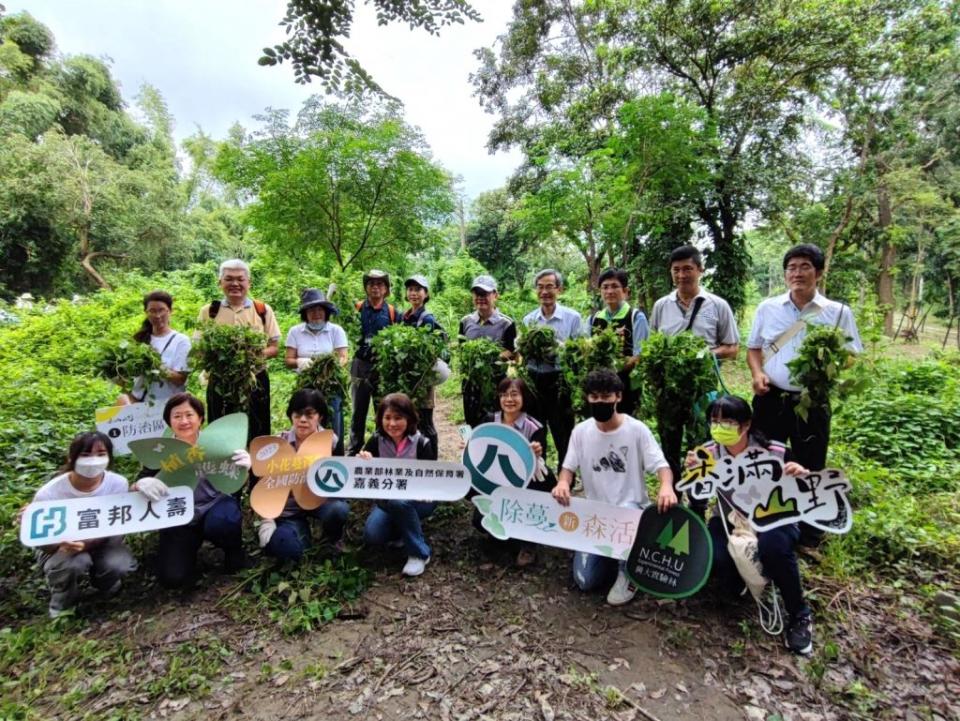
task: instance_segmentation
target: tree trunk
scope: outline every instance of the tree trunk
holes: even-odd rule
[[[896,262],[896,248],[889,235],[889,229],[892,224],[892,206],[888,189],[882,179],[877,188],[878,216],[878,226],[882,239],[880,267],[876,285],[879,304],[884,308],[884,333],[888,336],[893,337],[894,311],[895,306],[893,269]]]

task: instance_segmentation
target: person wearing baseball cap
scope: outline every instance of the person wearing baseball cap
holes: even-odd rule
[[[316,356],[334,352],[341,366],[347,363],[348,345],[347,335],[341,326],[330,321],[331,316],[339,314],[339,310],[327,297],[323,292],[315,288],[308,288],[301,293],[299,311],[302,322],[292,327],[287,334],[285,344],[286,348],[285,365],[299,374],[310,366]],[[338,438],[335,455],[342,455],[344,450],[342,398],[338,394],[325,399],[329,407],[329,424]]]
[[[419,274],[415,274],[408,277],[405,281],[406,297],[411,307],[402,314],[402,323],[418,328],[426,327],[433,331],[439,331],[443,336],[446,345],[448,339],[446,333],[433,314],[427,311],[426,304],[429,299],[429,282],[425,276]],[[423,406],[416,409],[419,417],[418,427],[421,433],[428,438],[433,445],[434,449],[438,451],[438,436],[433,420],[433,413],[435,405],[435,386],[432,386]],[[438,364],[442,383],[449,375],[449,367],[447,363],[450,354],[445,350]],[[446,368],[446,378],[442,371]]]
[[[399,322],[395,307],[385,301],[390,291],[390,281],[389,274],[382,270],[372,269],[363,275],[363,283],[366,299],[354,305],[360,317],[361,337],[359,345],[351,365],[351,391],[352,413],[348,455],[352,456],[361,450],[363,445],[367,415],[370,403],[377,385],[373,361],[374,355],[371,343],[377,332],[390,325]]]
[[[488,275],[480,275],[473,279],[471,290],[475,310],[461,319],[459,326],[459,336],[467,340],[486,338],[498,344],[504,349],[501,355],[506,359],[511,358],[515,345],[517,330],[514,320],[495,309],[498,296],[498,287],[495,279]],[[485,407],[479,393],[472,386],[468,378],[463,380],[463,399],[465,422],[471,426],[479,425],[488,413],[493,413],[497,408]]]

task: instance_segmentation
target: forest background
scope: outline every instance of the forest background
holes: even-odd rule
[[[957,302],[960,277],[960,20],[952,3],[861,1],[780,3],[612,0],[581,3],[519,2],[497,46],[478,50],[472,82],[479,101],[497,118],[488,147],[520,149],[523,161],[505,185],[466,199],[453,174],[433,159],[427,137],[405,120],[403,103],[386,95],[351,57],[312,62],[295,43],[265,49],[260,64],[295,63],[299,77],[319,79],[325,91],[299,107],[240,120],[223,139],[198,132],[178,145],[173,141],[173,120],[158,89],[145,84],[128,107],[105,59],[59,54],[50,29],[26,13],[0,15],[0,447],[0,603],[4,637],[38,648],[51,639],[29,620],[42,611],[41,584],[11,525],[14,514],[59,464],[71,436],[91,425],[94,408],[113,402],[118,389],[94,375],[101,348],[129,337],[140,323],[142,293],[160,287],[175,296],[174,328],[190,334],[200,306],[217,297],[216,264],[225,257],[246,257],[253,269],[252,295],[273,305],[284,333],[296,322],[299,290],[334,287],[342,324],[355,348],[361,271],[380,266],[394,277],[392,302],[402,305],[400,281],[411,272],[431,279],[431,309],[449,332],[470,308],[469,280],[484,271],[502,285],[501,309],[517,320],[536,306],[531,273],[547,264],[568,278],[562,302],[584,313],[597,306],[596,277],[607,264],[629,269],[634,302],[646,310],[671,287],[666,261],[670,249],[690,241],[705,249],[708,288],[730,300],[746,333],[757,301],[782,290],[781,255],[794,242],[816,242],[828,255],[823,291],[854,308],[868,348],[858,363],[859,392],[836,399],[830,465],[845,469],[854,482],[854,530],[826,544],[816,573],[844,584],[855,579],[903,593],[909,610],[928,619],[955,655],[960,634],[949,593],[957,593],[960,550],[960,340]],[[294,374],[272,361],[274,427],[279,430]],[[750,394],[743,354],[723,370],[734,391]],[[0,716],[20,714],[29,705],[22,695],[0,707]],[[22,662],[22,649],[0,652],[5,670]],[[442,393],[454,400],[459,385],[454,378]],[[334,599],[312,621],[333,615]]]

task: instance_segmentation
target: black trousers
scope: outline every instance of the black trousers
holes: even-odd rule
[[[354,456],[362,449],[365,437],[367,416],[372,401],[375,401],[378,383],[373,364],[360,358],[354,358],[351,367],[351,418],[349,443],[347,451],[347,456]]]
[[[795,411],[801,394],[771,386],[768,393],[762,396],[754,395],[752,426],[763,433],[769,438],[785,444],[789,443],[792,459],[812,471],[825,469],[830,434],[831,412],[829,407],[814,407],[809,409],[807,420],[803,420]],[[822,540],[823,532],[805,523],[800,523],[800,545],[815,546]]]
[[[536,397],[530,414],[550,431],[557,453],[557,466],[561,467],[568,448],[570,436],[575,425],[575,418],[570,395],[564,386],[561,371],[556,371],[543,373],[530,371]],[[544,448],[544,456],[548,449]]]
[[[432,444],[435,452],[439,455],[438,436],[434,423],[433,418],[434,408],[418,408],[417,412],[419,420],[418,425],[418,429]]]
[[[214,391],[212,382],[208,384],[206,393],[207,409],[207,421],[211,422],[231,413],[246,411],[249,420],[247,444],[257,436],[270,435],[271,424],[270,415],[270,384],[267,370],[263,370],[256,376],[257,384],[250,396],[249,407],[244,409],[226,402],[219,394]]]
[[[829,408],[810,408],[807,420],[803,420],[795,411],[801,395],[772,386],[766,395],[755,395],[753,399],[753,428],[760,431],[770,439],[789,445],[792,452],[792,459],[812,471],[825,469],[830,432],[831,413]]]
[[[624,387],[621,400],[617,406],[617,410],[622,413],[632,416],[634,415],[638,405],[639,396],[638,392],[632,389],[630,383],[630,371],[619,371],[618,375],[623,383]]]
[[[483,402],[481,395],[475,387],[468,382],[462,382],[462,398],[465,422],[468,426],[475,427],[484,422],[484,418],[489,414],[493,413],[499,409],[496,398],[492,404]],[[498,383],[502,379],[497,378],[494,383]]]
[[[661,445],[664,455],[672,471],[675,485],[680,481],[682,474],[683,462],[687,448],[683,448],[684,428],[676,429],[668,428],[660,429],[658,425],[658,433],[660,437]],[[689,507],[700,515],[704,516],[709,500],[694,499],[689,493],[687,494]]]

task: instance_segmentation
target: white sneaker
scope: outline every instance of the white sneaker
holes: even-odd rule
[[[430,561],[429,557],[425,559],[414,557],[408,557],[407,561],[402,570],[402,575],[413,577],[418,576],[424,573],[426,566]]]
[[[620,571],[615,582],[608,593],[606,601],[610,605],[617,606],[626,604],[634,598],[637,592],[637,588],[632,584],[626,574],[622,571]]]

